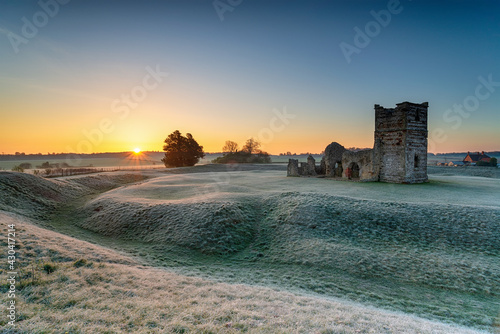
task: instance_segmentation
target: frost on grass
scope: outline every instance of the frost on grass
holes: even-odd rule
[[[203,185],[199,176],[176,180],[170,176],[111,191],[89,202],[84,208],[86,219],[80,223],[82,227],[112,237],[185,247],[208,254],[229,254],[245,250],[253,245],[264,245],[263,261],[329,267],[362,277],[389,277],[433,286],[466,291],[480,291],[490,294],[500,294],[500,269],[493,259],[500,254],[500,209],[492,207],[479,207],[448,204],[422,204],[368,200],[321,193],[242,191],[249,184],[236,182],[220,186],[219,192],[200,195],[195,190]]]
[[[22,173],[0,172],[0,210],[21,214],[25,216],[41,219],[46,219],[49,213],[55,209],[58,205],[98,191],[108,190],[123,184],[140,181],[147,177],[141,174],[119,173],[112,175],[104,174],[90,176],[70,177],[58,179],[47,179],[29,174]]]
[[[47,261],[58,263],[57,269],[50,273],[39,272],[37,280],[24,286],[18,294],[19,319],[15,333],[62,332],[89,333],[119,333],[123,332],[146,333],[184,332],[229,333],[249,332],[256,333],[476,333],[472,330],[438,323],[398,313],[383,311],[347,302],[299,296],[289,293],[242,285],[231,285],[178,275],[158,269],[140,266],[133,260],[106,249],[53,232],[38,228],[22,217],[0,212],[0,221],[16,224],[23,242],[19,250],[24,268],[41,256]],[[5,312],[6,294],[2,293],[0,300],[0,311]],[[87,265],[74,265],[83,255],[88,259]],[[44,253],[36,256],[37,251]],[[5,330],[5,323],[0,323]]]
[[[189,278],[138,265],[135,261],[105,249],[36,227],[36,223],[49,219],[51,212],[63,205],[71,207],[68,214],[79,217],[67,222],[113,238],[140,242],[144,245],[168,245],[177,249],[186,248],[212,256],[216,260],[234,258],[241,262],[241,272],[250,262],[287,274],[285,280],[294,276],[303,276],[300,284],[308,291],[322,292],[384,306],[487,329],[493,328],[496,315],[492,302],[500,295],[499,242],[499,207],[495,197],[483,192],[499,190],[498,180],[481,180],[441,176],[424,185],[415,186],[353,183],[314,179],[291,180],[276,172],[258,170],[242,172],[178,174],[174,175],[117,173],[47,180],[24,174],[0,172],[0,221],[17,221],[22,237],[18,256],[23,266],[22,323],[24,332],[83,332],[87,323],[94,332],[230,332],[242,331],[275,333],[308,332],[326,333],[335,332],[415,332],[452,333],[469,331],[412,317],[339,301],[300,297],[291,294],[241,285],[217,284],[199,279]],[[385,284],[395,282],[400,295]],[[87,195],[94,195],[94,199],[84,203]]]
[[[166,203],[153,205],[131,202],[124,202],[107,199],[101,199],[91,202],[87,208],[89,218],[84,221],[81,226],[104,235],[161,244],[172,244],[197,250],[207,254],[226,254],[235,252],[245,248],[251,241],[254,233],[255,219],[254,209],[243,204],[229,201],[217,202],[202,202],[194,204],[176,204]]]

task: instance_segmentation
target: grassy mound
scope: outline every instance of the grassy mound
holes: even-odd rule
[[[32,217],[41,218],[46,218],[48,212],[56,207],[57,203],[79,195],[85,190],[80,187],[70,185],[59,181],[49,180],[29,174],[22,173],[0,172],[0,192],[3,196],[0,196],[0,210],[19,213]]]
[[[21,216],[0,212],[0,220],[8,224],[15,224],[18,234],[19,278],[20,284],[16,295],[17,319],[15,330],[6,325],[6,318],[0,319],[1,333],[124,333],[128,332],[141,333],[345,333],[459,333],[470,334],[479,332],[470,329],[431,321],[399,313],[389,312],[343,301],[299,296],[290,293],[243,285],[232,285],[179,275],[140,265],[134,260],[104,248],[37,227]],[[3,284],[0,293],[0,309],[5,314],[8,286]]]
[[[9,195],[0,197],[0,209],[37,219],[42,218],[51,226],[61,231],[138,255],[148,263],[170,267],[178,271],[233,283],[249,283],[331,297],[341,297],[371,305],[492,331],[498,316],[498,298],[500,294],[500,267],[497,262],[500,251],[500,207],[492,194],[500,188],[499,180],[464,176],[439,176],[427,184],[410,186],[375,183],[353,183],[311,178],[285,178],[282,171],[251,170],[226,172],[219,166],[202,166],[200,174],[194,169],[178,169],[147,174],[119,173],[74,177],[49,181],[25,174],[0,173],[0,191]],[[31,244],[26,246],[27,257],[51,259],[41,267],[51,285],[63,289],[53,278],[58,276],[62,267],[71,279],[78,280],[77,269],[90,275],[96,267],[88,264],[98,261],[84,256],[95,251],[87,247],[78,255],[67,256],[62,249],[53,245],[47,253]],[[175,311],[175,323],[187,331],[215,328],[214,332],[224,332],[221,322],[210,328],[206,321],[216,322],[212,313],[197,315],[199,323],[184,322],[191,314],[178,318],[176,312],[199,312],[189,308]],[[351,328],[310,325],[303,317],[302,332],[341,331],[349,332]],[[263,332],[300,332],[292,325],[271,323]],[[88,279],[95,284],[133,286],[132,280],[125,284],[121,278],[111,284],[102,272],[95,279]],[[173,331],[173,323],[160,317],[152,320],[157,328]],[[129,330],[144,329],[145,323],[138,319]],[[152,296],[136,286],[133,293],[148,298]],[[260,332],[260,328],[243,321],[246,329]],[[112,315],[123,314],[124,310],[112,308]],[[92,300],[82,295],[86,309]],[[63,248],[71,248],[71,242],[65,239]],[[25,228],[26,237],[36,241],[38,236],[28,235]],[[99,300],[100,308],[111,307]],[[381,332],[393,330],[381,328],[371,322]],[[55,208],[54,215],[42,216]],[[109,317],[109,327],[117,324]],[[136,272],[128,267],[122,271]],[[76,285],[71,293],[78,294]],[[227,333],[235,329],[228,325]],[[55,299],[64,300],[63,294]],[[139,272],[135,278],[143,278]]]
[[[441,319],[451,319],[459,323],[486,329],[492,327],[497,313],[494,301],[500,294],[500,267],[497,260],[500,253],[499,207],[478,205],[464,206],[449,203],[453,200],[445,199],[439,203],[416,203],[413,192],[420,196],[443,189],[454,194],[462,187],[468,189],[469,183],[463,185],[447,181],[442,185],[434,183],[410,188],[403,185],[360,184],[314,179],[291,180],[269,172],[252,171],[248,172],[217,173],[218,181],[214,189],[213,175],[207,173],[165,176],[108,192],[87,203],[81,213],[86,218],[77,222],[79,226],[106,236],[153,245],[145,252],[157,259],[177,258],[179,248],[214,257],[196,259],[196,254],[190,253],[183,263],[195,263],[196,270],[213,272],[209,267],[220,261],[224,274],[215,273],[222,279],[243,282],[250,280],[258,284],[284,285],[333,296],[347,296],[351,299]],[[401,192],[400,201],[382,201],[374,197],[382,191]],[[306,191],[291,191],[301,181]],[[436,294],[440,296],[428,301],[427,294]],[[349,190],[350,197],[335,195]],[[412,202],[404,202],[410,193]],[[485,198],[489,205],[492,199]]]
[[[82,227],[103,235],[132,240],[137,240],[159,244],[168,244],[198,250],[206,254],[227,254],[242,250],[252,241],[255,230],[256,210],[251,204],[226,201],[188,203],[171,203],[149,204],[124,201],[118,201],[114,198],[104,197],[91,202],[86,208],[88,218],[81,223]]]
[[[60,204],[97,191],[109,190],[120,185],[145,179],[145,175],[129,173],[118,174],[101,174],[92,176],[74,177],[59,179],[47,179],[29,174],[12,172],[0,172],[0,210],[18,213],[30,217],[41,219],[47,219],[48,213],[52,211]]]
[[[489,208],[476,208],[446,205],[419,205],[404,203],[390,203],[312,194],[286,193],[266,200],[270,214],[265,218],[268,228],[269,251],[266,257],[270,262],[281,262],[334,268],[357,276],[368,278],[396,278],[408,282],[467,292],[479,292],[500,296],[500,267],[495,263],[500,253],[500,231],[497,226],[500,219],[500,210]]]
[[[144,173],[138,173],[123,172],[119,173],[105,173],[94,175],[81,176],[81,177],[68,178],[69,184],[75,184],[80,185],[89,189],[100,192],[109,190],[125,184],[133,183],[148,179],[150,176]]]
[[[284,234],[302,238],[305,234],[330,240],[341,239],[360,244],[370,243],[374,245],[389,246],[403,245],[425,249],[439,249],[451,251],[477,252],[493,255],[500,255],[500,231],[497,226],[500,219],[500,210],[495,208],[481,207],[467,207],[456,205],[436,205],[430,204],[422,205],[364,200],[317,194],[284,193],[278,196],[265,199],[271,212],[267,221],[274,226],[293,226],[295,230]]]

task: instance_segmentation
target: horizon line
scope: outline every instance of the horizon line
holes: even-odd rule
[[[99,152],[85,153],[68,152],[50,153],[45,154],[43,153],[28,153],[22,152],[10,153],[0,153],[0,156],[12,156],[16,157],[27,156],[43,156],[66,155],[88,155],[111,154],[125,154],[134,153],[133,149],[128,151]],[[435,153],[431,152],[427,152],[427,154],[439,155],[440,154],[462,154],[466,153],[475,152],[496,153],[496,152],[500,153],[500,149],[496,150],[469,150],[465,151],[443,152],[439,152]],[[315,155],[321,155],[325,152],[315,153],[310,152],[306,152],[296,153],[294,152],[290,155],[304,155],[308,154]],[[144,150],[139,153],[165,153],[162,151],[148,151]],[[218,152],[203,152],[206,154],[223,154],[224,152],[220,151]],[[287,154],[283,154],[286,152],[281,152],[277,154],[271,153],[268,154],[271,155],[279,156],[282,155],[287,156]],[[355,148],[361,150],[371,149],[369,148]],[[21,153],[17,155],[16,153]]]

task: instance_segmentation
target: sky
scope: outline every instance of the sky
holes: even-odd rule
[[[141,150],[161,150],[165,138],[175,130],[191,134],[207,152],[219,152],[227,139],[242,144],[251,137],[261,141],[263,150],[273,154],[289,151],[319,153],[334,140],[347,147],[373,147],[374,103],[390,108],[401,102],[429,103],[429,152],[500,151],[500,1],[420,1],[416,0],[362,1],[277,0],[153,1],[52,0],[30,1],[0,0],[0,153],[24,152],[29,153],[65,152],[84,153]]]

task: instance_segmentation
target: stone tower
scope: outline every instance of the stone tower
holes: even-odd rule
[[[407,102],[398,103],[394,109],[385,108],[379,105],[375,104],[375,137],[374,150],[376,154],[376,158],[374,162],[374,167],[379,169],[379,180],[384,182],[401,183],[419,183],[427,181],[427,151],[428,115],[427,111],[428,107],[428,102],[418,104]]]

